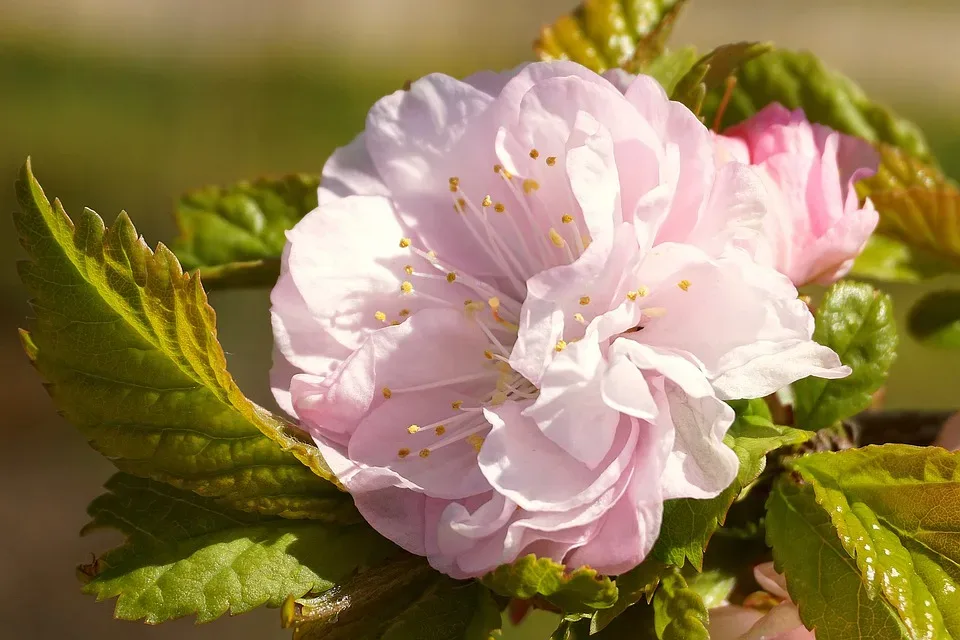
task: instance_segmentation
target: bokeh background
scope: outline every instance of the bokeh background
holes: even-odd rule
[[[0,210],[15,210],[13,180],[26,155],[32,155],[36,173],[50,196],[61,197],[69,213],[88,205],[109,221],[124,208],[150,243],[168,242],[176,235],[170,214],[176,194],[194,186],[295,171],[319,172],[329,152],[359,132],[369,105],[407,80],[436,70],[461,75],[483,68],[506,68],[531,57],[529,44],[540,27],[576,2],[567,0],[0,0]],[[236,640],[286,638],[275,610],[265,610],[200,628],[185,620],[154,628],[111,620],[112,606],[80,595],[73,568],[115,541],[103,533],[80,540],[76,533],[86,521],[85,507],[113,470],[57,414],[20,349],[15,329],[29,310],[14,264],[22,256],[10,217],[0,216],[0,491],[0,636],[10,638],[182,639],[228,637]],[[948,173],[960,178],[960,5],[954,0],[693,0],[673,39],[706,47],[738,39],[773,40],[782,46],[812,49],[862,83],[872,93],[923,124]],[[266,291],[215,295],[221,334],[234,373],[249,396],[268,403],[269,329]],[[890,383],[889,404],[894,407],[952,408],[960,405],[960,360],[952,354],[927,351],[906,339]],[[919,290],[893,286],[901,318]],[[550,633],[535,625],[510,637],[544,638]]]

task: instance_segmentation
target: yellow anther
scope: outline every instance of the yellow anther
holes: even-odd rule
[[[493,168],[494,173],[500,174],[503,170],[503,166],[499,164],[495,164]]]
[[[446,280],[450,283],[452,283],[456,280],[457,276],[454,272],[449,272],[446,276]]]
[[[428,257],[432,260],[436,258],[436,252],[432,250],[427,252]]]
[[[488,301],[489,306],[493,309],[498,309],[500,305],[500,301],[498,297],[492,297],[488,299]]]
[[[375,312],[374,316],[377,320],[381,322],[385,322],[387,318],[386,314],[385,313],[381,311],[376,311],[378,312]]]
[[[392,392],[390,388],[388,387],[383,387],[382,392],[383,397],[386,399],[390,399],[392,396]]]
[[[566,243],[562,236],[553,228],[551,228],[548,235],[551,241],[555,246],[559,248],[563,248],[566,244]]]
[[[565,340],[561,339],[559,340],[558,340],[555,346],[555,351],[560,352],[564,350],[567,346],[567,342]]]
[[[484,443],[485,439],[478,434],[473,434],[467,438],[467,442],[479,453]]]
[[[557,163],[557,158],[553,156],[551,156],[546,159],[546,164],[549,166],[553,166]]]
[[[409,281],[405,281],[401,283],[400,289],[403,294],[410,294],[413,290],[413,285]]]
[[[412,275],[414,272],[414,267],[411,265],[405,265],[404,270],[408,275]]]
[[[494,356],[493,352],[489,350],[485,350],[484,353],[485,358],[489,360],[493,360]]]
[[[409,309],[403,309],[397,314],[401,317],[405,317],[409,315],[411,313]]]
[[[400,248],[406,248],[410,246],[412,241],[408,238],[402,238],[399,243]]]
[[[688,291],[691,285],[691,281],[685,279],[678,282],[678,287],[682,289],[684,291]]]
[[[494,206],[494,210],[498,213],[504,213],[505,211],[505,206],[501,203],[497,202]]]
[[[430,453],[431,453],[429,449],[422,449],[418,452],[420,457],[425,459],[429,457]]]
[[[419,426],[417,425],[410,425],[407,429],[408,433],[412,435],[413,434],[415,434],[421,430]]]
[[[510,180],[513,178],[513,174],[507,170],[505,168],[501,173],[501,174],[505,179]]]
[[[469,317],[471,317],[484,309],[484,305],[480,303],[474,302],[470,302],[469,304],[465,304],[465,311]]]
[[[576,322],[583,324],[585,323],[585,319],[583,315],[580,313],[575,313],[574,316],[573,316]]]
[[[579,300],[579,304],[582,306],[586,306],[590,304],[591,300],[590,296],[581,296]]]
[[[449,180],[449,187],[451,192],[457,192],[459,189],[459,185],[460,181],[458,177],[451,177]]]
[[[489,195],[485,195],[481,203],[483,207],[490,207],[492,204],[492,199]]]
[[[539,158],[540,154],[538,150],[534,148],[533,150],[532,148],[529,154],[531,158],[535,160]]]
[[[641,297],[645,297],[649,295],[649,291],[648,287],[644,286],[640,286],[637,290],[638,296]]]
[[[564,214],[561,218],[561,222],[565,224],[567,224],[572,223],[574,219],[572,215],[568,214]]]
[[[453,410],[460,410],[463,404],[463,400],[458,400],[451,403],[451,406]]]
[[[400,459],[405,458],[410,454],[410,450],[407,448],[403,448],[399,449],[397,454]]]
[[[535,180],[527,178],[523,181],[522,186],[525,193],[528,194],[539,189],[540,187],[539,183]]]
[[[391,326],[397,326],[401,324],[401,322],[397,320],[395,320],[390,323]]]
[[[446,432],[446,428],[444,425],[440,425],[436,427],[434,431],[437,436],[442,436]]]
[[[639,296],[639,292],[637,291],[628,291],[626,295],[626,298],[632,301],[635,301]]]
[[[475,302],[471,299],[465,299],[463,303],[465,307],[471,305]]]

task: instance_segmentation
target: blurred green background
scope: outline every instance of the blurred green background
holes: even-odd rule
[[[530,57],[529,44],[540,26],[571,6],[575,0],[204,0],[0,0],[0,177],[0,205],[8,212],[16,208],[12,184],[27,154],[48,195],[61,197],[69,213],[88,205],[109,221],[124,208],[150,243],[170,241],[176,233],[170,214],[175,196],[190,187],[293,171],[319,172],[330,151],[359,132],[368,106],[409,79],[437,70],[461,75],[479,68],[507,68]],[[112,470],[55,411],[21,351],[15,329],[29,310],[14,267],[21,254],[10,217],[0,218],[0,251],[7,256],[0,269],[0,398],[4,440],[0,450],[0,635],[12,638],[285,638],[276,611],[264,611],[198,628],[186,620],[156,628],[111,621],[111,604],[97,604],[79,593],[73,567],[114,541],[107,533],[79,540],[86,505]],[[773,40],[784,46],[813,49],[863,83],[872,93],[923,124],[948,173],[960,177],[960,40],[960,6],[950,0],[905,3],[862,0],[695,0],[675,33],[675,41],[708,46],[739,39]],[[257,401],[270,403],[267,382],[270,341],[266,291],[215,295],[222,339],[241,387]],[[906,339],[890,383],[890,407],[958,407],[958,359],[952,354],[927,351]],[[901,318],[920,289],[892,286]],[[529,629],[521,637],[545,638],[542,627]]]

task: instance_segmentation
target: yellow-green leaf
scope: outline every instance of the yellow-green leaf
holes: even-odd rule
[[[564,566],[548,558],[538,558],[533,554],[522,557],[510,564],[502,565],[482,578],[482,582],[492,590],[503,596],[524,599],[542,596],[566,613],[589,613],[595,610],[611,607],[617,601],[618,591],[616,585],[610,578],[599,575],[595,570],[587,567],[578,568],[567,571]]]
[[[83,532],[104,528],[115,528],[126,535],[125,543],[100,557],[93,567],[83,571],[90,579],[83,590],[101,600],[117,597],[115,617],[154,624],[194,614],[199,622],[208,622],[228,612],[237,615],[263,605],[279,607],[288,596],[299,597],[309,592],[321,593],[365,566],[378,563],[398,550],[365,524],[341,525],[302,520],[293,520],[234,511],[213,500],[154,481],[120,473],[106,483],[107,492],[93,501],[87,510],[93,519]]]
[[[884,599],[871,597],[855,562],[844,550],[828,515],[816,502],[812,487],[794,485],[788,478],[780,478],[768,500],[766,521],[767,541],[772,547],[777,570],[784,573],[791,598],[798,604],[801,618],[807,628],[815,630],[817,640],[852,640],[856,638],[871,638],[875,640],[912,640],[893,606]]]
[[[562,59],[577,62],[597,72],[619,67],[637,72],[639,66],[661,55],[674,22],[687,0],[583,0],[573,11],[558,18],[554,24],[544,27],[534,46],[537,55],[544,60]]]
[[[93,211],[86,209],[73,221],[57,200],[51,205],[26,163],[16,186],[21,208],[14,216],[20,239],[30,259],[20,264],[20,276],[31,294],[34,315],[23,335],[25,350],[48,383],[47,387],[59,411],[89,439],[92,445],[123,471],[163,481],[222,501],[240,509],[297,518],[358,519],[348,498],[320,476],[332,477],[314,445],[289,423],[248,401],[227,371],[224,353],[217,340],[215,316],[197,276],[184,273],[174,255],[161,244],[152,252],[138,235],[125,213],[108,229]]]
[[[915,638],[960,639],[960,472],[960,455],[937,447],[916,447],[892,444],[844,451],[815,454],[797,459],[791,465],[813,488],[817,502],[833,523],[841,546],[854,561],[868,595],[889,604]]]

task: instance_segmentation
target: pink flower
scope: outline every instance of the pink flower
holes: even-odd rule
[[[953,451],[960,450],[960,413],[954,413],[944,424],[933,446],[938,446]]]
[[[721,138],[721,143],[735,159],[758,166],[765,176],[775,203],[765,220],[764,229],[772,249],[774,266],[799,286],[810,283],[829,284],[847,274],[878,223],[878,214],[869,200],[861,208],[854,186],[857,181],[875,174],[879,161],[876,151],[865,141],[838,133],[822,125],[810,123],[801,108],[792,112],[778,104],[771,104],[750,119],[728,130]]]
[[[722,399],[762,396],[806,375],[846,376],[835,353],[810,341],[813,320],[786,277],[751,260],[765,208],[763,186],[751,168],[735,163],[718,165],[714,139],[688,109],[670,101],[652,78],[613,76],[625,91],[577,64],[534,63],[505,74],[484,73],[462,80],[430,74],[373,106],[362,134],[332,156],[324,170],[319,207],[289,232],[281,277],[271,297],[277,355],[273,378],[276,397],[307,429],[369,523],[384,535],[454,577],[478,576],[527,552],[616,574],[643,560],[658,535],[664,499],[716,496],[737,473],[737,457],[721,441],[734,416]]]
[[[757,581],[766,592],[781,602],[765,613],[753,608],[729,605],[712,609],[709,613],[710,620],[709,631],[711,640],[815,640],[814,632],[807,630],[801,621],[796,605],[790,600],[783,576],[775,572],[772,562],[755,567],[754,574]]]

